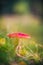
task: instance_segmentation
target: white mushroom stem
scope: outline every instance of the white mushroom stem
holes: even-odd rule
[[[16,50],[22,49],[21,48],[21,40],[20,38],[17,48],[16,46]]]
[[[24,58],[25,57],[21,56],[19,52],[21,52],[18,50],[21,50],[21,44],[22,46],[21,40],[20,38],[18,46],[16,48],[16,52],[17,56]]]

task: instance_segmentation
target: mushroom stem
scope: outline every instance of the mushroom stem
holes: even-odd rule
[[[20,53],[19,49],[20,51],[22,47],[21,45],[22,45],[21,41],[23,40],[19,39],[19,43],[17,47],[16,48],[16,52],[17,56],[21,57],[21,58],[25,59],[25,57],[21,55],[20,55],[19,51]]]
[[[18,55],[19,48],[20,50],[21,48],[21,39],[19,39],[19,43],[17,47],[16,48],[16,54]]]
[[[22,57],[24,56],[21,56],[19,52],[21,52],[18,50],[21,50],[21,44],[22,46],[21,39],[19,39],[19,43],[17,47],[16,48],[16,52],[17,56],[24,58]]]

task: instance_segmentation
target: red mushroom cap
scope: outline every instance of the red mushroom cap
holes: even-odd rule
[[[32,38],[27,34],[22,33],[16,32],[18,33],[14,33],[8,34],[8,37],[13,38],[15,37],[20,38]]]

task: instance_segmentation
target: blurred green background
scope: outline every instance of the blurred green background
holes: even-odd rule
[[[1,3],[2,7],[3,6],[0,11],[0,30],[1,34],[3,32],[9,32],[7,33],[14,32],[22,32],[30,34],[32,37],[33,38],[39,43],[42,43],[43,45],[43,19],[42,18],[43,14],[41,8],[41,0],[9,0],[5,1],[3,0]]]

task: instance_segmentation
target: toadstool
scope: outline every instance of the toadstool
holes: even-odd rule
[[[21,40],[23,38],[31,38],[31,36],[27,34],[18,32],[9,34],[8,33],[8,37],[12,38],[16,38],[14,37],[18,38],[19,43],[17,47],[16,48],[16,52],[17,56],[22,57],[17,51],[20,49],[21,49],[21,43],[22,45]]]

